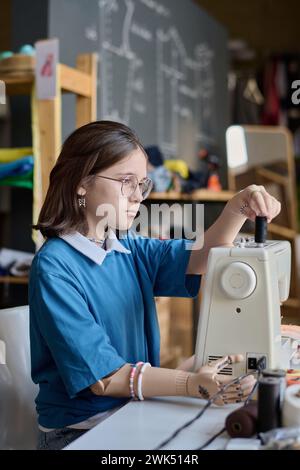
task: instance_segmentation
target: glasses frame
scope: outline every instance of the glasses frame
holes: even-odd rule
[[[140,181],[139,183],[137,176],[133,175],[128,175],[121,179],[114,178],[101,175],[96,175],[96,177],[101,178],[107,179],[109,180],[116,181],[122,184],[121,188],[121,192],[124,197],[131,197],[135,192],[137,188],[141,183]],[[130,195],[126,196],[124,193],[123,189],[123,185],[127,180],[129,178],[135,178],[136,182],[136,184],[135,188]],[[148,195],[145,197],[142,195],[144,201],[147,197],[148,197],[153,187],[153,181],[148,176],[141,181],[147,180],[150,182],[151,188]],[[140,191],[141,195],[143,193]]]

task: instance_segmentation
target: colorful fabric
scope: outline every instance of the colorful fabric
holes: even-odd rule
[[[34,163],[33,156],[26,156],[24,157],[9,163],[0,163],[0,180],[4,178],[15,176],[20,176],[25,174],[33,170],[33,167]]]
[[[10,176],[6,178],[0,179],[0,186],[8,186],[21,187],[32,190],[33,188],[33,170],[30,170],[29,172],[22,175],[14,176]]]
[[[0,148],[0,163],[7,163],[12,162],[21,158],[25,156],[32,155],[33,155],[33,149],[30,147],[24,147],[22,148]]]

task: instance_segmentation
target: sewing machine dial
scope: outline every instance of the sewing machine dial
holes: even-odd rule
[[[229,298],[238,299],[243,299],[250,296],[255,290],[257,281],[255,272],[248,264],[241,262],[233,262],[226,266],[223,271],[220,278],[221,285],[224,292]]]

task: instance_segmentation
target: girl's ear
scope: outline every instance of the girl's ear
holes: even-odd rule
[[[82,186],[80,186],[77,190],[77,195],[81,196],[85,196],[86,194],[86,189]]]
[[[93,185],[94,177],[92,176],[87,176],[89,177],[85,177],[80,183],[80,185],[77,189],[77,195],[81,196],[85,196],[87,192],[87,189]]]

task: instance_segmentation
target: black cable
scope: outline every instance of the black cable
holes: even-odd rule
[[[166,445],[172,440],[183,430],[188,427],[201,417],[204,413],[218,397],[224,393],[227,389],[228,388],[235,383],[250,375],[252,375],[252,371],[251,373],[243,374],[238,377],[222,387],[219,391],[208,400],[206,404],[197,415],[182,426],[175,430],[171,436],[157,446],[154,450],[159,450]]]
[[[246,406],[249,402],[254,394],[258,385],[258,379],[259,381],[260,374],[258,374],[257,380],[254,385],[250,393],[245,401],[244,406]]]
[[[192,419],[176,430],[174,432],[172,435],[160,444],[153,450],[158,450],[165,446],[167,444],[172,440],[183,430],[189,426],[195,421],[201,417],[211,404],[211,402],[209,399],[208,402],[206,404],[196,416]]]
[[[258,382],[261,376],[262,372],[262,371],[266,366],[266,360],[265,356],[262,356],[257,362],[256,370],[255,371],[257,374],[257,379],[253,387],[244,404],[245,407],[248,404],[255,392],[257,387],[258,387]]]
[[[217,433],[208,440],[200,447],[195,449],[196,450],[204,450],[204,448],[211,444],[214,440],[226,431],[226,428],[224,427]]]

